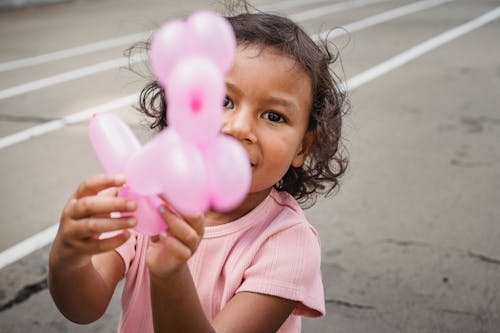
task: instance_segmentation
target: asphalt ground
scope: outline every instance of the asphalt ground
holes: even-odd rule
[[[498,0],[411,1],[287,1],[254,1],[259,8],[277,10],[295,19],[312,35],[334,27],[343,27],[351,33],[332,39],[341,52],[342,65],[334,68],[347,81],[352,108],[345,120],[344,135],[351,162],[339,192],[305,211],[322,238],[322,266],[328,314],[320,319],[304,320],[303,332],[500,332],[500,212],[500,57]],[[59,314],[46,289],[48,251],[64,201],[84,177],[101,171],[87,137],[88,116],[95,110],[113,112],[125,119],[144,142],[152,136],[143,120],[129,105],[145,81],[124,68],[122,54],[135,38],[109,46],[116,38],[149,31],[169,19],[187,16],[196,9],[218,7],[203,1],[140,1],[124,0],[78,1],[0,10],[0,273],[0,332],[115,332],[120,310],[119,287],[106,314],[99,321],[87,326],[74,325]],[[103,48],[82,53],[82,46],[106,41]],[[60,58],[52,52],[73,50],[75,54]],[[48,63],[33,57],[51,53]]]

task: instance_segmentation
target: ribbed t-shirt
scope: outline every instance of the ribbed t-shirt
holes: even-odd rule
[[[306,219],[302,210],[293,197],[286,193],[273,190],[267,198],[248,214],[232,222],[218,226],[206,227],[204,236],[197,250],[188,263],[205,314],[209,320],[213,319],[236,293],[243,291],[272,295],[296,301],[296,307],[278,331],[279,333],[301,332],[301,316],[316,317],[324,315],[325,311],[324,294],[320,268],[321,255],[319,238],[315,230]],[[131,333],[144,332],[153,332],[148,271],[145,260],[145,256],[149,241],[148,237],[133,231],[129,240],[117,249],[125,264],[126,269],[125,276],[126,280],[122,296],[122,312],[118,332]]]

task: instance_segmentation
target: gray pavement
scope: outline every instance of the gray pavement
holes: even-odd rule
[[[324,199],[306,212],[322,239],[323,260],[322,268],[327,300],[327,317],[304,320],[303,332],[489,332],[500,332],[500,244],[500,118],[498,93],[500,89],[500,19],[491,22],[351,91],[352,110],[345,120],[345,138],[352,162],[338,194],[331,198]],[[89,145],[85,121],[0,149],[0,210],[0,252],[57,223],[63,202],[82,178],[101,170]],[[169,18],[183,16],[204,5],[203,1],[105,1],[82,1],[0,11],[0,69],[2,63],[152,29]],[[354,32],[349,36],[333,40],[341,49],[345,79],[349,79],[408,49],[500,6],[499,0],[454,0]],[[63,318],[52,303],[44,282],[49,245],[47,245],[0,270],[0,332],[110,332],[116,329],[120,311],[119,288],[103,318],[88,326],[75,325]],[[144,81],[124,69],[114,69],[0,100],[0,140],[24,130],[136,92]],[[0,93],[11,87],[122,56],[125,45],[53,62],[0,73]],[[312,34],[332,26],[341,26],[418,1],[381,1],[341,12],[321,15],[300,23]],[[127,120],[144,141],[150,136],[143,122],[129,106],[114,111]],[[290,6],[284,13],[295,14],[341,1],[305,1],[300,5],[287,1]],[[273,1],[256,1],[257,5],[267,6]]]

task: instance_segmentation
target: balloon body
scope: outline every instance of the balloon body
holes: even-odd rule
[[[130,186],[126,185],[120,189],[118,196],[134,200],[137,202],[137,209],[132,213],[121,214],[124,216],[135,216],[137,220],[137,225],[133,228],[139,232],[146,235],[156,235],[167,229],[166,224],[158,212],[159,207],[163,204],[163,201],[155,195],[145,196],[133,191]]]
[[[221,135],[215,140],[214,144],[209,147],[204,154],[208,177],[208,190],[210,194],[211,205],[214,209],[222,211],[227,211],[236,207],[245,197],[250,187],[251,179],[251,169],[249,160],[246,152],[236,139],[225,135]]]
[[[161,170],[168,170],[168,172],[161,172],[160,177],[163,187],[163,193],[168,201],[176,210],[182,214],[191,216],[199,214],[208,209],[207,186],[206,173],[202,156],[200,151],[194,146],[184,142],[180,142],[176,145],[168,147],[168,152],[163,154],[161,162],[158,166]],[[168,128],[164,131],[170,131],[174,129]]]
[[[91,118],[89,128],[89,135],[91,143],[101,164],[108,173],[123,173],[127,162],[133,155],[141,149],[141,144],[128,126],[117,116],[111,113],[97,113]]]
[[[145,195],[149,195],[161,193],[163,188],[161,181],[161,173],[169,172],[168,167],[162,160],[166,154],[169,154],[169,148],[174,147],[180,144],[180,139],[174,130],[165,130],[158,134],[150,141],[144,145],[142,149],[132,156],[128,162],[125,170],[125,174],[128,184],[138,193]],[[160,165],[166,166],[166,169],[160,168]]]
[[[185,51],[187,47],[188,37],[186,34],[185,23],[180,20],[174,20],[163,25],[154,35],[151,43],[150,56],[150,62],[154,73],[158,81],[165,87],[168,78],[175,64],[185,56]]]
[[[178,64],[172,73],[168,81],[168,89],[166,93],[168,101],[168,109],[167,116],[169,126],[175,128],[181,137],[198,146],[203,146],[216,137],[219,133],[221,128],[223,117],[222,105],[225,94],[225,89],[222,76],[211,62],[205,59],[198,57],[192,57]]]
[[[200,11],[190,16],[186,23],[186,28],[190,37],[190,54],[201,54],[214,62],[222,73],[226,73],[231,68],[236,51],[236,42],[233,30],[230,24],[223,18],[209,11]]]

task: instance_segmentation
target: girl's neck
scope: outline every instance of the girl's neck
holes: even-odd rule
[[[214,226],[226,224],[236,220],[242,217],[247,214],[260,204],[268,196],[272,189],[273,188],[269,188],[258,192],[249,193],[243,202],[236,208],[230,211],[225,212],[213,211],[209,211],[205,213],[205,226]]]

